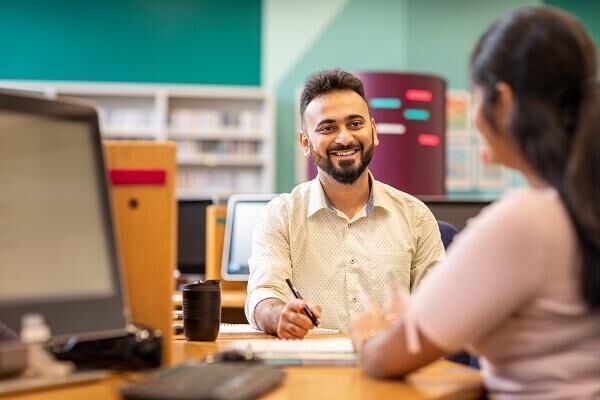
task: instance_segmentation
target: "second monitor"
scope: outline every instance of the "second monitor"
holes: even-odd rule
[[[275,194],[261,194],[259,195],[234,195],[229,198],[227,206],[227,214],[223,250],[221,274],[224,279],[235,281],[248,281],[249,273],[248,261],[251,254],[252,240],[254,231],[258,218],[268,202],[276,196]]]
[[[178,247],[177,258],[177,263],[178,269],[182,274],[205,275],[206,251],[206,213],[207,207],[214,203],[209,199],[200,199],[194,200],[180,199],[178,202],[178,232],[177,243]]]

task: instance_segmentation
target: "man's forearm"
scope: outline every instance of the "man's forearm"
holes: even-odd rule
[[[280,316],[285,306],[285,303],[279,299],[273,298],[268,298],[258,303],[255,309],[255,320],[259,328],[268,333],[275,335],[277,335],[277,329]]]

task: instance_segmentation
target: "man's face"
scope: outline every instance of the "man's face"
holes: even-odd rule
[[[305,132],[300,134],[300,142],[304,150],[305,155],[311,154],[320,170],[326,173],[339,183],[352,184],[363,174],[372,158],[374,149],[378,142],[375,122],[370,116],[366,102],[356,92],[349,90],[331,92],[313,99],[308,105],[304,114],[304,124]]]

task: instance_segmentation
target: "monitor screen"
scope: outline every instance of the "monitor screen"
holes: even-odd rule
[[[433,197],[421,196],[420,198],[430,209],[437,220],[441,220],[452,224],[459,232],[465,227],[469,220],[477,215],[485,207],[492,203],[492,199],[466,199]]]
[[[212,204],[212,200],[182,200],[178,200],[178,252],[177,254],[179,271],[184,274],[205,274],[206,242],[206,210],[208,206]]]
[[[273,199],[276,195],[272,194],[264,194],[262,195],[235,195],[230,197],[228,201],[224,243],[223,249],[222,266],[222,277],[227,280],[246,281],[249,276],[249,272],[248,261],[251,255],[252,239],[254,230],[259,216],[269,201]]]
[[[27,314],[38,314],[43,316],[56,342],[74,335],[96,337],[113,335],[123,331],[127,322],[118,268],[97,117],[94,109],[80,105],[0,93],[0,185],[3,191],[0,200],[0,317],[13,331],[19,332],[22,318]]]

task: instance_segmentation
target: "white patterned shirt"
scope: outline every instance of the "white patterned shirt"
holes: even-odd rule
[[[277,298],[287,303],[292,295],[284,279],[289,278],[307,302],[320,305],[322,309],[321,326],[346,332],[348,323],[364,309],[359,300],[361,290],[383,306],[387,294],[386,283],[393,279],[408,290],[412,290],[422,279],[430,267],[444,257],[444,250],[436,220],[428,208],[418,199],[375,180],[370,176],[372,187],[367,205],[351,219],[331,206],[317,177],[313,180],[299,185],[290,194],[282,194],[270,202],[259,219],[253,235],[252,252],[249,262],[250,274],[245,310],[248,320],[255,327],[254,310],[258,303],[268,298]]]

